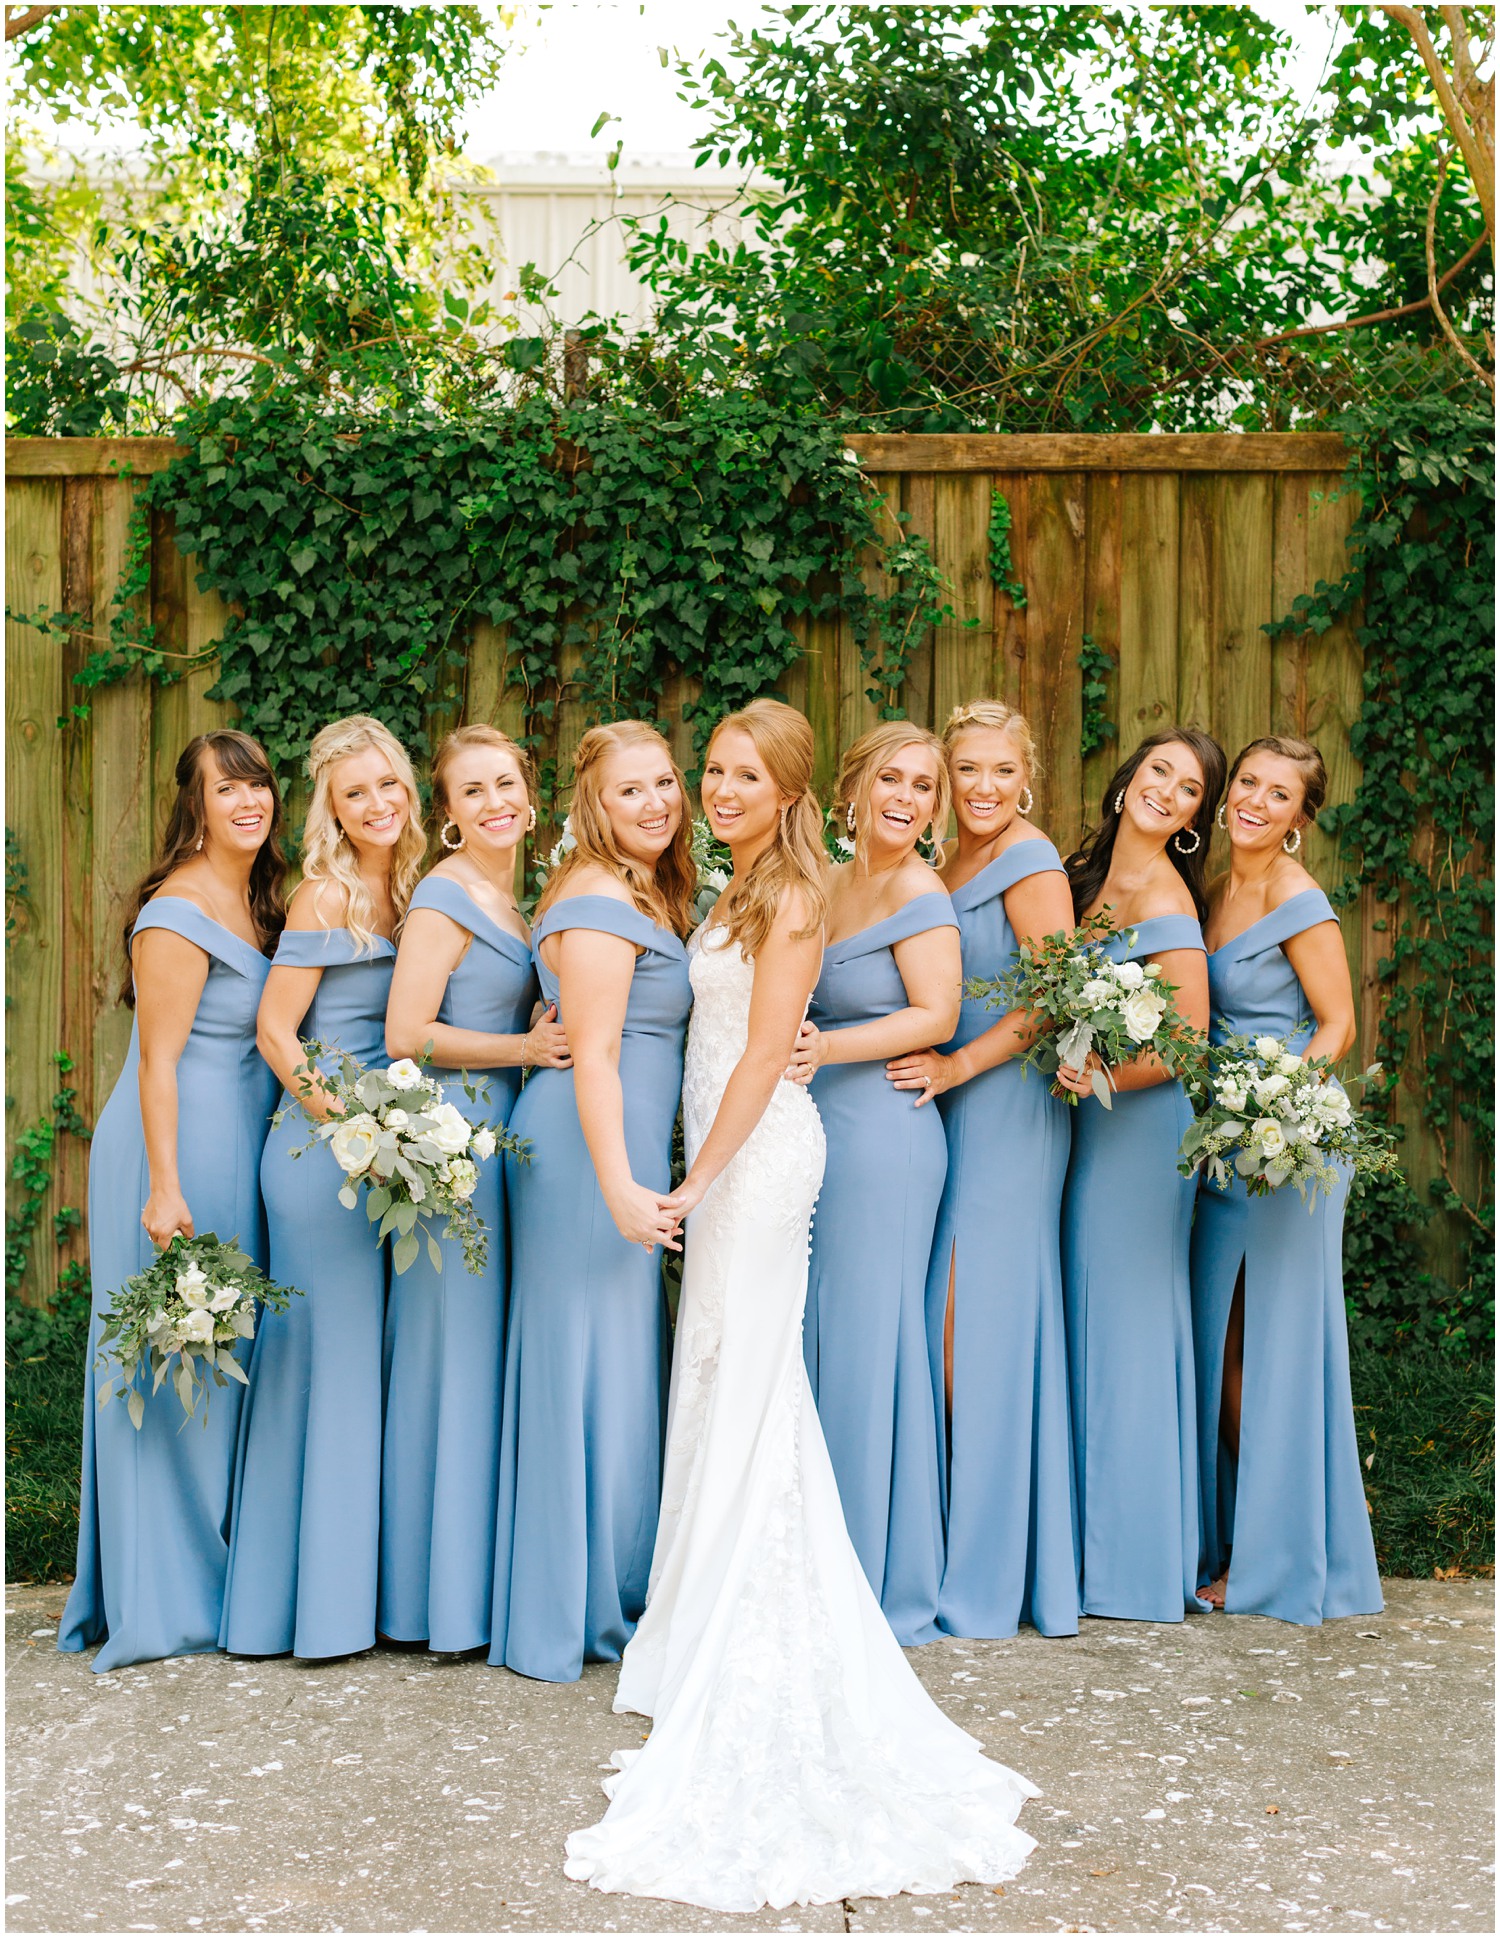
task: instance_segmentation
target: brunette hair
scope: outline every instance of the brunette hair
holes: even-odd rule
[[[575,784],[568,817],[575,843],[550,876],[538,904],[538,917],[555,901],[570,875],[590,864],[606,869],[626,886],[637,908],[651,920],[683,937],[692,926],[697,884],[685,781],[664,738],[653,725],[642,721],[623,721],[594,726],[583,735],[575,754]],[[671,842],[650,871],[618,849],[601,797],[606,762],[613,752],[643,744],[655,746],[675,777],[682,796],[681,820]]]
[[[1040,778],[1042,769],[1029,723],[1024,715],[1000,701],[984,698],[960,704],[952,710],[941,732],[942,745],[951,759],[954,742],[961,733],[973,729],[1005,732],[1013,740],[1021,756],[1029,782]]]
[[[389,729],[371,716],[356,715],[328,724],[313,737],[306,762],[312,793],[305,826],[303,878],[316,883],[332,881],[344,892],[344,923],[360,948],[369,952],[374,942],[374,900],[360,872],[356,854],[339,820],[331,798],[331,771],[336,762],[372,748],[386,758],[408,792],[408,818],[394,846],[391,859],[390,888],[398,928],[402,922],[421,871],[426,849],[417,783],[408,756]]]
[[[1296,736],[1268,735],[1249,742],[1236,757],[1229,770],[1228,781],[1232,782],[1247,757],[1260,749],[1288,760],[1297,765],[1305,789],[1300,811],[1313,823],[1326,798],[1328,782],[1326,768],[1320,750],[1310,741]]]
[[[1183,744],[1198,759],[1205,785],[1199,806],[1188,827],[1199,836],[1196,848],[1186,855],[1178,848],[1176,833],[1168,842],[1165,851],[1190,892],[1200,923],[1207,915],[1207,863],[1216,810],[1225,786],[1226,760],[1222,749],[1213,737],[1194,727],[1171,726],[1146,737],[1117,769],[1105,789],[1098,823],[1087,831],[1079,847],[1065,862],[1071,888],[1076,919],[1097,897],[1107,879],[1120,818],[1114,802],[1128,786],[1150,751],[1169,744]]]
[[[937,755],[933,813],[929,830],[939,843],[946,835],[951,799],[951,786],[944,743],[934,734],[907,721],[884,721],[860,736],[843,756],[835,794],[834,811],[843,833],[850,808],[854,810],[856,847],[865,827],[871,785],[880,767],[904,746],[916,744],[932,750]]]
[[[121,939],[125,969],[119,999],[133,1009],[135,1001],[130,937],[142,910],[165,880],[198,851],[206,831],[203,755],[211,750],[222,774],[228,779],[247,780],[269,787],[273,803],[270,827],[252,865],[249,885],[250,909],[262,952],[268,954],[285,925],[285,879],[287,864],[281,845],[285,817],[280,792],[265,753],[257,741],[237,730],[225,728],[194,736],[180,752],[173,772],[177,789],[157,859],[130,896]]]
[[[746,957],[753,957],[768,937],[785,894],[794,890],[801,893],[807,910],[807,925],[794,933],[799,941],[820,931],[827,911],[827,863],[821,839],[823,817],[812,790],[815,744],[811,725],[801,713],[778,699],[765,697],[719,720],[709,743],[709,755],[720,733],[737,729],[750,737],[779,793],[792,797],[782,812],[779,827],[769,846],[758,856],[742,880],[731,884],[724,901],[725,926]]]

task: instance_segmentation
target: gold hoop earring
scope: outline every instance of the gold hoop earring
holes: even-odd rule
[[[454,821],[450,817],[443,825],[439,837],[442,847],[450,852],[454,852],[462,848],[464,844],[462,835]],[[448,837],[450,828],[458,835],[458,839],[450,841]]]
[[[1222,801],[1216,810],[1214,819],[1216,827],[1222,831],[1227,831],[1227,825],[1225,817],[1225,805]]]
[[[1302,842],[1302,832],[1300,828],[1295,829],[1289,840],[1284,838],[1282,845],[1284,852],[1292,856],[1299,852]]]
[[[1018,810],[1023,818],[1029,818],[1033,809],[1034,798],[1029,785],[1025,785],[1018,796],[1017,802]],[[1024,804],[1023,804],[1020,796],[1024,796]]]

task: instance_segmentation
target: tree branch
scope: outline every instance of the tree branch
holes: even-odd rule
[[[30,30],[50,15],[61,10],[60,0],[56,3],[33,5],[13,14],[7,9],[5,25],[5,39],[7,43]]]
[[[1435,188],[1428,207],[1425,228],[1425,256],[1427,269],[1429,304],[1446,337],[1464,360],[1493,392],[1496,387],[1494,375],[1477,362],[1462,342],[1442,306],[1435,272],[1435,220],[1450,158],[1446,152],[1440,161]]]
[[[1428,309],[1431,305],[1431,291],[1428,295],[1410,303],[1322,325],[1304,326],[1268,337],[1246,347],[1250,351],[1260,350],[1294,339],[1336,332],[1393,320]],[[1481,235],[1457,262],[1448,269],[1436,284],[1439,292],[1472,263],[1489,241],[1488,235]]]
[[[1495,189],[1492,156],[1487,155],[1440,59],[1419,11],[1411,6],[1383,4],[1380,10],[1407,30],[1416,45],[1436,91],[1442,111],[1465,162],[1491,238],[1495,229]],[[1466,64],[1468,59],[1466,46],[1460,50]],[[1454,9],[1462,21],[1462,9]]]

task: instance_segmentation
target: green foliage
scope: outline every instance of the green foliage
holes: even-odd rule
[[[582,401],[561,409],[539,389],[516,406],[439,420],[419,411],[316,412],[291,388],[250,400],[217,400],[180,427],[189,451],[147,486],[139,515],[170,513],[179,543],[230,606],[216,691],[284,769],[299,761],[315,727],[348,711],[374,711],[420,756],[432,708],[457,699],[468,636],[478,620],[507,629],[510,677],[521,689],[529,742],[543,743],[564,697],[592,718],[657,717],[665,678],[676,668],[702,683],[689,709],[700,747],[714,718],[775,685],[800,651],[793,620],[845,612],[871,648],[871,673],[891,705],[919,629],[949,615],[929,553],[917,540],[900,542],[884,560],[899,584],[884,600],[865,592],[858,571],[873,535],[872,502],[834,424],[789,418],[752,397],[687,400],[670,419],[628,397]],[[114,678],[137,663],[158,679],[175,673],[126,610],[116,640],[84,668],[84,684]]]
[[[937,566],[925,537],[912,533],[886,549],[882,569],[897,581],[895,589],[883,598],[860,603],[856,626],[862,665],[868,677],[866,696],[877,708],[881,720],[905,718],[902,695],[911,656],[933,627],[949,623],[968,628],[977,627],[977,619],[961,620],[945,595],[951,589]]]
[[[1387,400],[1349,410],[1337,422],[1355,452],[1346,482],[1361,495],[1345,576],[1302,597],[1269,631],[1319,633],[1359,606],[1365,699],[1349,740],[1363,768],[1355,798],[1326,817],[1349,871],[1334,897],[1345,904],[1370,887],[1384,907],[1384,950],[1375,966],[1382,995],[1378,1055],[1392,1088],[1400,1077],[1416,1092],[1440,1158],[1433,1205],[1462,1219],[1470,1241],[1466,1286],[1435,1292],[1436,1305],[1471,1340],[1493,1342],[1493,1305],[1485,1301],[1494,1231],[1489,1192],[1466,1199],[1457,1182],[1452,1149],[1460,1127],[1481,1153],[1480,1175],[1488,1179],[1494,1139],[1492,998],[1493,848],[1494,430],[1490,412],[1431,397],[1419,406]],[[1410,1209],[1379,1193],[1360,1201],[1379,1229],[1410,1224]]]
[[[1350,1354],[1356,1428],[1379,1563],[1383,1573],[1421,1576],[1490,1571],[1494,1565],[1494,1365],[1427,1346],[1413,1346],[1394,1355],[1359,1349]]]
[[[688,239],[662,215],[633,224],[632,262],[659,298],[658,325],[713,382],[758,384],[782,397],[911,431],[1276,428],[1317,417],[1353,390],[1368,349],[1393,340],[1435,343],[1439,326],[1429,310],[1376,326],[1365,336],[1289,336],[1314,313],[1349,319],[1426,294],[1424,229],[1444,128],[1411,38],[1379,9],[1346,9],[1338,60],[1310,101],[1286,31],[1250,7],[824,6],[771,8],[756,28],[731,31],[724,57],[678,68],[684,97],[709,118],[698,158],[761,173],[754,237],[734,244]],[[1445,271],[1482,231],[1476,198],[1461,171],[1451,170],[1439,199],[1435,242]],[[1492,265],[1486,249],[1449,293],[1458,323],[1476,335],[1486,319]]]
[[[18,1288],[30,1263],[32,1245],[52,1182],[58,1137],[70,1134],[86,1139],[91,1133],[76,1109],[76,1088],[63,1084],[51,1099],[51,1114],[22,1129],[14,1138],[7,1196],[5,1244],[5,1278],[7,1293]],[[60,1247],[82,1223],[78,1208],[63,1206],[54,1215],[54,1238]],[[64,1079],[75,1067],[65,1051],[55,1051],[52,1059]]]
[[[5,1358],[6,1420],[6,1516],[5,1563],[7,1580],[60,1580],[72,1575],[76,1552],[80,1465],[80,1440],[89,1318],[88,1280],[76,1271],[67,1278],[51,1314],[7,1295]]]
[[[1116,725],[1108,712],[1110,693],[1109,682],[1116,669],[1115,659],[1084,632],[1078,659],[1082,683],[1082,709],[1080,729],[1080,752],[1084,759],[1117,735]]]
[[[1009,502],[1002,492],[995,490],[992,495],[992,506],[988,529],[990,575],[995,586],[1009,597],[1015,610],[1023,610],[1027,602],[1025,588],[1016,576],[1011,547],[1012,512]]]
[[[41,436],[97,436],[124,429],[128,397],[115,360],[87,341],[74,323],[58,311],[37,303],[7,329],[6,407],[13,426],[27,434]]]

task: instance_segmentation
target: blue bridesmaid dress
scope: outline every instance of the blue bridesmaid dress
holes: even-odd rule
[[[1330,1617],[1377,1613],[1383,1604],[1353,1420],[1342,1274],[1342,1235],[1349,1176],[1342,1166],[1337,1188],[1308,1206],[1292,1186],[1252,1199],[1238,1177],[1223,1189],[1205,1182],[1198,1197],[1192,1244],[1192,1296],[1197,1370],[1203,1545],[1198,1580],[1205,1583],[1229,1568],[1226,1608],[1313,1626]],[[1275,1035],[1299,1053],[1314,1031],[1311,1008],[1281,944],[1311,927],[1337,919],[1324,893],[1315,888],[1299,892],[1208,957],[1213,1034]],[[1225,1337],[1235,1286],[1244,1266],[1244,1342],[1240,1450],[1237,1464],[1219,1439]]]
[[[658,1514],[665,1407],[666,1312],[660,1254],[623,1239],[605,1205],[578,1117],[572,1071],[543,1067],[528,1076],[511,1127],[534,1144],[529,1166],[506,1163],[513,1285],[506,1359],[490,1661],[546,1681],[577,1680],[585,1660],[618,1660],[644,1607]],[[684,943],[640,911],[607,896],[582,895],[552,904],[536,927],[534,944],[544,1002],[558,1002],[558,982],[539,954],[546,936],[583,928],[622,937],[638,947],[620,1051],[625,1136],[633,1177],[649,1190],[667,1191],[691,991]]]
[[[373,1647],[379,1526],[381,1347],[389,1257],[360,1205],[352,1212],[337,1202],[344,1175],[324,1143],[293,1157],[315,1137],[315,1128],[288,1091],[282,1094],[284,1121],[269,1134],[260,1168],[273,1281],[302,1290],[283,1313],[263,1313],[252,1353],[237,1459],[230,1556],[220,1646],[231,1653],[322,1658]],[[376,935],[365,949],[347,928],[283,931],[272,966],[323,972],[298,1035],[337,1047],[364,1065],[384,1062],[384,1019],[395,954],[391,941]]]
[[[140,1222],[150,1185],[138,1087],[139,1033],[133,1026],[127,1060],[93,1131],[89,1175],[89,1236],[93,1291],[84,1402],[80,1520],[76,1577],[60,1624],[57,1647],[71,1653],[103,1641],[91,1666],[97,1674],[142,1661],[217,1648],[224,1591],[232,1470],[244,1388],[233,1381],[212,1389],[206,1424],[188,1422],[169,1386],[147,1401],[143,1425],[136,1431],[119,1394],[99,1413],[95,1361],[100,1323],[121,1283],[152,1263],[156,1251]],[[259,1186],[260,1157],[275,1096],[275,1079],[256,1048],[256,1011],[270,963],[264,955],[182,897],[158,895],[143,908],[132,935],[159,928],[183,937],[209,956],[208,977],[177,1065],[179,1180],[197,1233],[233,1239],[264,1267],[266,1250]]]
[[[935,1640],[943,1553],[938,1453],[942,1387],[934,1394],[924,1307],[934,1231],[944,1187],[948,1153],[941,1115],[891,1086],[882,1059],[820,1067],[810,1086],[828,1138],[824,1181],[813,1220],[803,1343],[809,1378],[837,1481],[849,1535],[887,1620],[902,1647]],[[948,893],[937,889],[919,894],[892,915],[826,948],[809,1015],[820,1030],[831,1033],[910,1006],[893,950],[897,943],[934,928],[959,926]]]
[[[499,1155],[483,1162],[473,1202],[488,1234],[487,1265],[481,1275],[468,1272],[460,1241],[444,1238],[434,1225],[443,1265],[435,1271],[424,1243],[409,1270],[391,1280],[385,1338],[385,1440],[381,1482],[380,1632],[398,1640],[426,1640],[433,1651],[456,1653],[484,1646],[490,1641],[507,1283],[504,1165]],[[468,931],[473,940],[450,976],[438,1014],[440,1022],[456,1028],[507,1036],[528,1030],[539,989],[529,946],[486,914],[458,881],[431,875],[417,887],[410,907],[435,909]],[[468,1072],[487,1085],[488,1102],[468,1099],[457,1071],[439,1072],[451,1102],[472,1121],[505,1127],[521,1089],[522,1068],[516,1065]]]
[[[1062,1223],[1064,1299],[1082,1552],[1081,1611],[1090,1615],[1167,1622],[1180,1621],[1195,1601],[1200,1541],[1189,1258],[1195,1184],[1177,1171],[1179,1146],[1192,1112],[1180,1083],[1169,1081],[1146,1089],[1115,1094],[1109,1111],[1089,1096],[1076,1109]],[[1170,914],[1130,925],[1138,940],[1130,947],[1122,934],[1108,938],[1107,953],[1119,962],[1205,946],[1194,918]]]
[[[928,1335],[937,1418],[946,1526],[946,1556],[938,1607],[938,1627],[951,1636],[1011,1637],[1023,1621],[1050,1635],[1076,1634],[1078,1623],[1078,1533],[1068,1401],[1059,1228],[1071,1135],[1070,1106],[1051,1095],[1051,1083],[1013,1059],[939,1095],[949,1158],[927,1289]],[[951,894],[962,937],[964,978],[995,978],[1012,968],[1018,948],[1003,900],[1010,888],[1036,874],[1066,872],[1052,843],[1040,837],[1020,840]],[[993,1028],[1001,1011],[966,997],[950,1053]],[[944,1330],[951,1266],[955,1292],[951,1423],[945,1432]]]

